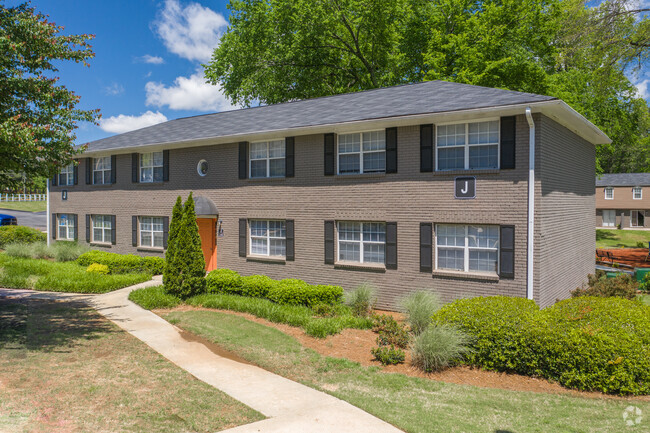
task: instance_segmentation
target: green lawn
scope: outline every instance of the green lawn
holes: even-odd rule
[[[73,302],[3,299],[0,303],[0,432],[169,432],[213,432],[264,419],[262,415],[201,381],[176,366],[135,338],[124,332],[84,304]]]
[[[636,247],[638,242],[643,242],[646,249],[650,240],[650,231],[636,230],[599,229],[596,229],[596,244],[597,248],[608,248],[625,246],[626,247]]]
[[[648,421],[634,427],[627,427],[622,417],[624,409],[631,405],[638,406],[645,413],[650,413],[650,401],[637,399],[583,398],[564,395],[511,391],[450,384],[396,374],[385,374],[375,367],[367,368],[348,360],[326,357],[302,346],[297,340],[275,329],[258,324],[237,316],[212,311],[164,312],[163,317],[178,326],[206,338],[264,368],[331,394],[349,402],[408,432],[545,432],[549,431],[576,432],[647,431]]]
[[[22,202],[4,202],[0,202],[0,214],[2,210],[15,210],[33,212],[46,211],[46,201]]]

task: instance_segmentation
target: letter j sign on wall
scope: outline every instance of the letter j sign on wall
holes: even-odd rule
[[[474,199],[476,196],[476,177],[455,177],[455,192],[454,197],[457,199]]]

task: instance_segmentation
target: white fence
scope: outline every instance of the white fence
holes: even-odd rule
[[[0,193],[0,202],[13,202],[36,201],[45,201],[47,198],[47,194],[6,194]]]

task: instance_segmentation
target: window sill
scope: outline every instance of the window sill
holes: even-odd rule
[[[63,238],[57,238],[55,239],[58,243],[59,241],[68,242],[75,242],[75,239]]]
[[[437,277],[454,278],[471,280],[490,281],[499,281],[500,277],[496,274],[488,273],[466,272],[449,270],[434,270],[432,274],[434,278]]]
[[[153,252],[162,253],[165,251],[164,248],[145,247],[140,247],[140,246],[135,249],[138,251]]]
[[[335,179],[342,180],[350,179],[365,178],[382,178],[386,176],[386,172],[381,172],[377,173],[360,173],[340,174],[340,173],[335,176]]]
[[[94,246],[96,246],[106,248],[111,248],[112,246],[112,244],[111,243],[99,242],[90,242],[89,245]]]
[[[104,183],[96,184],[92,183],[94,184],[88,184],[87,186],[93,187],[104,188],[110,187],[116,184],[112,183]]]
[[[368,263],[348,262],[336,262],[334,265],[335,269],[344,269],[364,271],[386,273],[386,268],[384,264],[372,264]]]
[[[467,170],[463,169],[461,170],[441,170],[433,171],[432,174],[436,176],[453,175],[465,175],[486,174],[500,174],[501,170],[499,169],[469,169]]]
[[[254,182],[252,183],[259,182],[274,182],[285,181],[287,178],[284,176],[280,177],[269,177],[251,178],[245,179],[249,182]]]
[[[140,182],[131,182],[132,184],[139,185],[161,185],[165,183],[164,181],[160,181],[146,182],[138,181]]]
[[[279,257],[259,256],[247,256],[245,261],[256,262],[272,263],[281,264],[286,264],[286,258]]]

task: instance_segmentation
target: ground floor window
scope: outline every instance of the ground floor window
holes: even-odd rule
[[[615,226],[616,216],[615,210],[603,210],[602,212],[602,216],[603,220],[602,225],[604,227],[613,227]]]
[[[64,240],[74,240],[75,223],[75,219],[73,215],[65,214],[59,214],[58,217],[58,232],[57,239]]]
[[[339,261],[347,262],[370,263],[374,263],[385,264],[386,229],[386,224],[379,222],[356,222],[342,221],[338,223],[338,255]]]
[[[439,224],[436,227],[436,269],[470,272],[498,273],[499,234],[499,227],[488,225],[461,225]]]
[[[139,217],[139,234],[140,246],[144,247],[163,248],[163,217]]]
[[[249,220],[250,230],[249,229],[250,243],[250,254],[255,255],[279,257],[286,257],[286,224],[284,220]]]
[[[92,215],[92,242],[101,243],[109,243],[112,241],[112,237],[111,233],[112,229],[111,216],[107,215]]]
[[[645,215],[643,210],[632,210],[631,213],[631,227],[644,227],[645,219]]]

